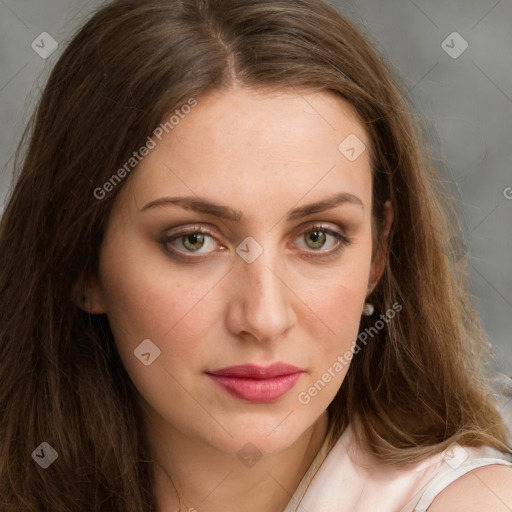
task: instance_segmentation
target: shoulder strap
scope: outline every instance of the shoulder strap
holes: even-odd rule
[[[423,493],[413,512],[425,512],[439,493],[445,489],[449,485],[462,476],[474,469],[489,465],[497,464],[512,467],[512,461],[503,458],[491,457],[484,457],[480,458],[469,458],[457,467],[451,468],[438,475],[428,486]],[[496,451],[501,456],[509,458],[506,454],[502,454]]]

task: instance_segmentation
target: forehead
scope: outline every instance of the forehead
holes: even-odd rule
[[[182,114],[167,131],[140,163],[127,184],[136,198],[139,206],[162,195],[195,195],[214,200],[219,198],[242,212],[249,202],[268,206],[272,204],[293,206],[304,197],[308,202],[320,199],[335,192],[346,192],[358,195],[370,210],[371,192],[371,177],[368,136],[353,107],[340,97],[331,92],[267,91],[240,88],[221,91],[213,91],[197,99],[197,105],[186,114]]]

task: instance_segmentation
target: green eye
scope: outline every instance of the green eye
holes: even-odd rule
[[[326,241],[327,237],[325,233],[320,231],[310,231],[304,235],[304,239],[306,243],[310,248],[314,249],[318,249],[322,248]],[[308,240],[310,240],[312,245],[308,244]]]
[[[352,242],[340,233],[329,228],[315,225],[316,226],[310,226],[300,234],[305,244],[305,247],[311,250],[305,251],[313,254],[305,254],[305,257],[309,258],[318,257],[327,257],[334,256],[337,252],[341,250]],[[334,239],[331,244],[329,244],[329,240],[330,236]],[[326,249],[323,249],[326,245],[330,245],[331,247]]]
[[[191,228],[182,230],[183,231],[164,237],[160,242],[166,251],[172,256],[185,260],[192,261],[200,255],[205,255],[216,252],[217,240],[212,234],[200,226],[192,226]],[[298,234],[300,242],[298,246],[302,250],[304,258],[328,258],[333,257],[346,246],[350,244],[351,240],[335,230],[325,227],[316,225],[310,226]],[[198,256],[191,256],[194,252]]]
[[[181,242],[184,247],[192,251],[196,251],[202,248],[205,242],[204,234],[200,233],[194,233],[192,234],[188,234],[181,237]]]

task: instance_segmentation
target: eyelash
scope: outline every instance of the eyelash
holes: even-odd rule
[[[316,251],[314,250],[306,251],[314,254],[306,254],[302,256],[309,259],[314,258],[320,258],[327,259],[334,257],[346,247],[352,244],[352,240],[338,232],[326,227],[319,225],[312,225],[303,230],[298,233],[297,237],[301,236],[307,233],[319,232],[330,235],[338,240],[337,246],[333,249],[326,251]],[[169,243],[188,235],[195,234],[207,235],[215,240],[215,236],[210,231],[200,226],[193,226],[189,228],[185,228],[177,233],[163,237],[160,241],[165,251],[170,255],[189,262],[195,259],[201,258],[201,256],[192,256],[192,251],[186,256],[187,252],[173,248],[169,248]]]

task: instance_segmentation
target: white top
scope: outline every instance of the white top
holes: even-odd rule
[[[462,447],[455,442],[443,452],[429,457],[421,461],[397,468],[378,461],[371,455],[361,450],[355,438],[350,424],[325,457],[325,443],[286,508],[284,512],[364,512],[372,511],[387,512],[425,512],[437,495],[451,483],[466,473],[476,468],[493,464],[512,466],[512,455],[504,453],[490,447]],[[311,478],[305,494],[303,483]],[[304,493],[301,500],[300,493]]]

